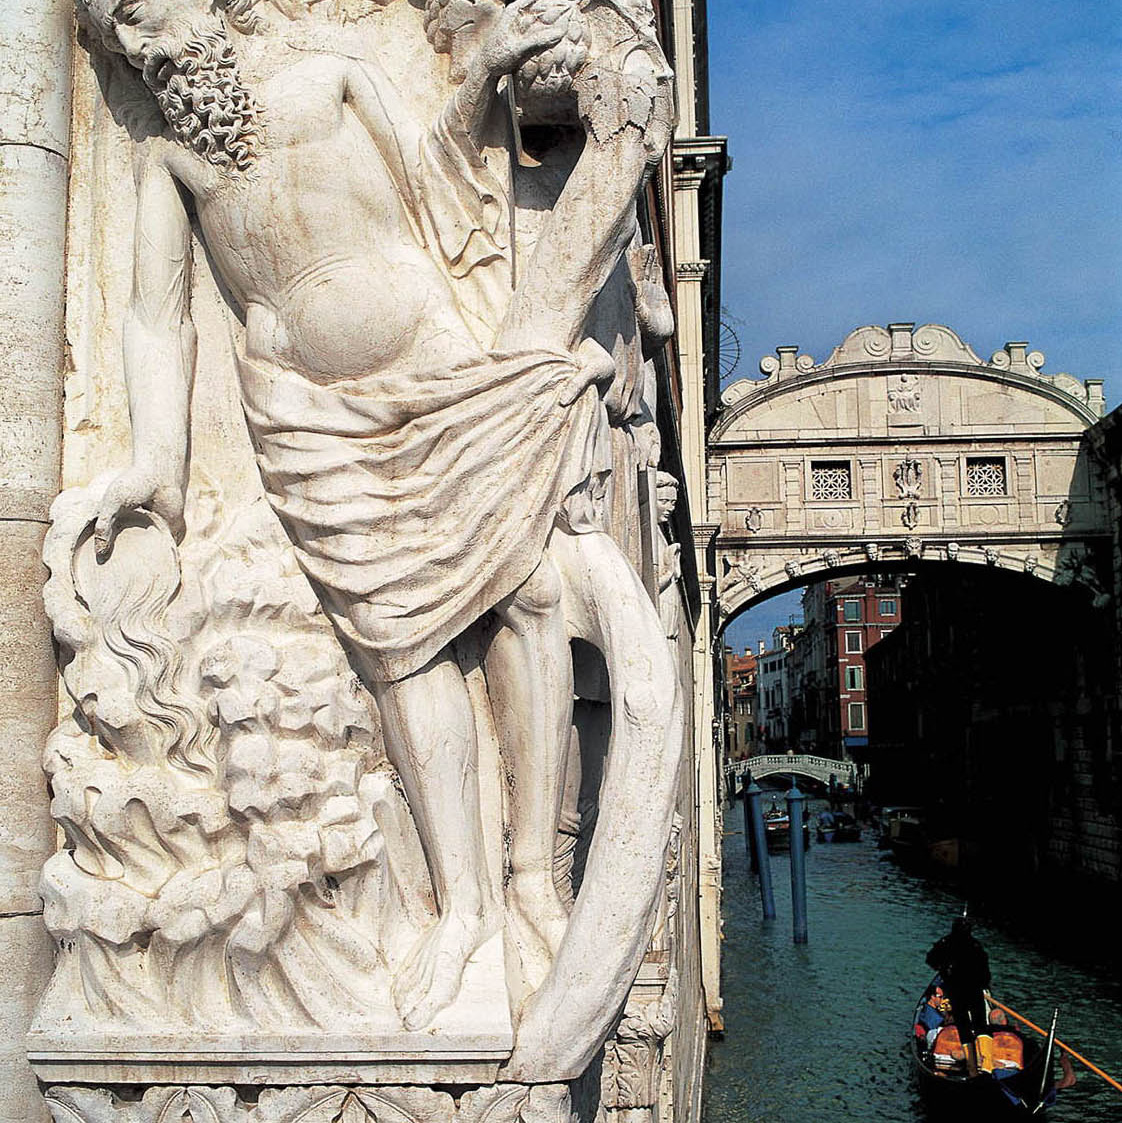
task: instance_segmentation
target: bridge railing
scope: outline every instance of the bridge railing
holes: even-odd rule
[[[750,771],[754,777],[759,778],[777,773],[796,773],[809,776],[826,784],[832,774],[840,782],[852,784],[856,777],[856,766],[854,762],[806,754],[766,754],[728,763],[725,767],[726,776],[741,776]]]

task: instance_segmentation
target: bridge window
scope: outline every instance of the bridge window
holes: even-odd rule
[[[846,500],[852,498],[851,467],[849,461],[811,461],[811,500]]]
[[[848,705],[848,710],[849,726],[851,730],[865,730],[865,707],[864,703],[855,702]]]
[[[968,457],[966,461],[966,493],[971,496],[998,496],[1007,494],[1005,459],[1001,457]]]

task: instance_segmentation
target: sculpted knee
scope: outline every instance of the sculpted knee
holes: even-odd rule
[[[560,576],[552,562],[543,561],[534,572],[512,595],[507,604],[504,614],[515,618],[519,615],[538,616],[547,616],[557,610],[560,604],[562,595],[562,585]]]
[[[676,686],[673,682],[666,684],[651,678],[629,683],[624,688],[622,700],[623,710],[626,720],[633,725],[644,726],[662,726],[669,720],[673,710]]]

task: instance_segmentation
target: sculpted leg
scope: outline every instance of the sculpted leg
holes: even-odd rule
[[[486,870],[479,800],[475,730],[469,697],[460,669],[447,650],[420,671],[398,682],[373,684],[382,720],[388,756],[401,778],[427,860],[440,917],[414,947],[393,981],[393,998],[408,1029],[421,1029],[457,996],[466,961],[498,926],[499,918]]]
[[[569,639],[561,606],[561,579],[548,551],[530,580],[496,609],[503,625],[492,640],[485,665],[490,699],[504,758],[513,778],[509,795],[510,858],[511,872],[506,898],[531,988],[536,988],[543,980],[568,924],[568,912],[554,884],[553,866],[572,716],[573,678]]]
[[[647,946],[665,876],[665,851],[669,840],[676,796],[683,735],[682,701],[676,673],[658,615],[642,583],[614,541],[604,534],[555,534],[550,546],[562,580],[564,610],[570,631],[601,649],[608,667],[612,696],[612,733],[601,790],[599,814],[588,857],[583,884],[549,977],[526,1005],[516,1033],[515,1050],[503,1076],[514,1080],[573,1079],[584,1070],[618,1015]]]

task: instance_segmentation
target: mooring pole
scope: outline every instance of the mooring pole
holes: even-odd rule
[[[806,895],[806,870],[804,834],[803,830],[805,795],[799,791],[792,777],[792,787],[786,794],[790,831],[790,869],[793,911],[793,942],[799,944],[808,943]]]
[[[745,772],[741,777],[740,790],[738,794],[742,805],[745,845],[751,871],[754,875],[758,871],[758,867],[751,824],[751,816],[748,791],[751,780],[750,772]]]
[[[766,836],[760,799],[762,792],[749,773],[744,777],[749,782],[744,790],[745,832],[751,837],[750,852],[755,861],[754,869],[758,874],[761,900],[764,919],[774,919],[776,915],[770,865],[768,858]]]

